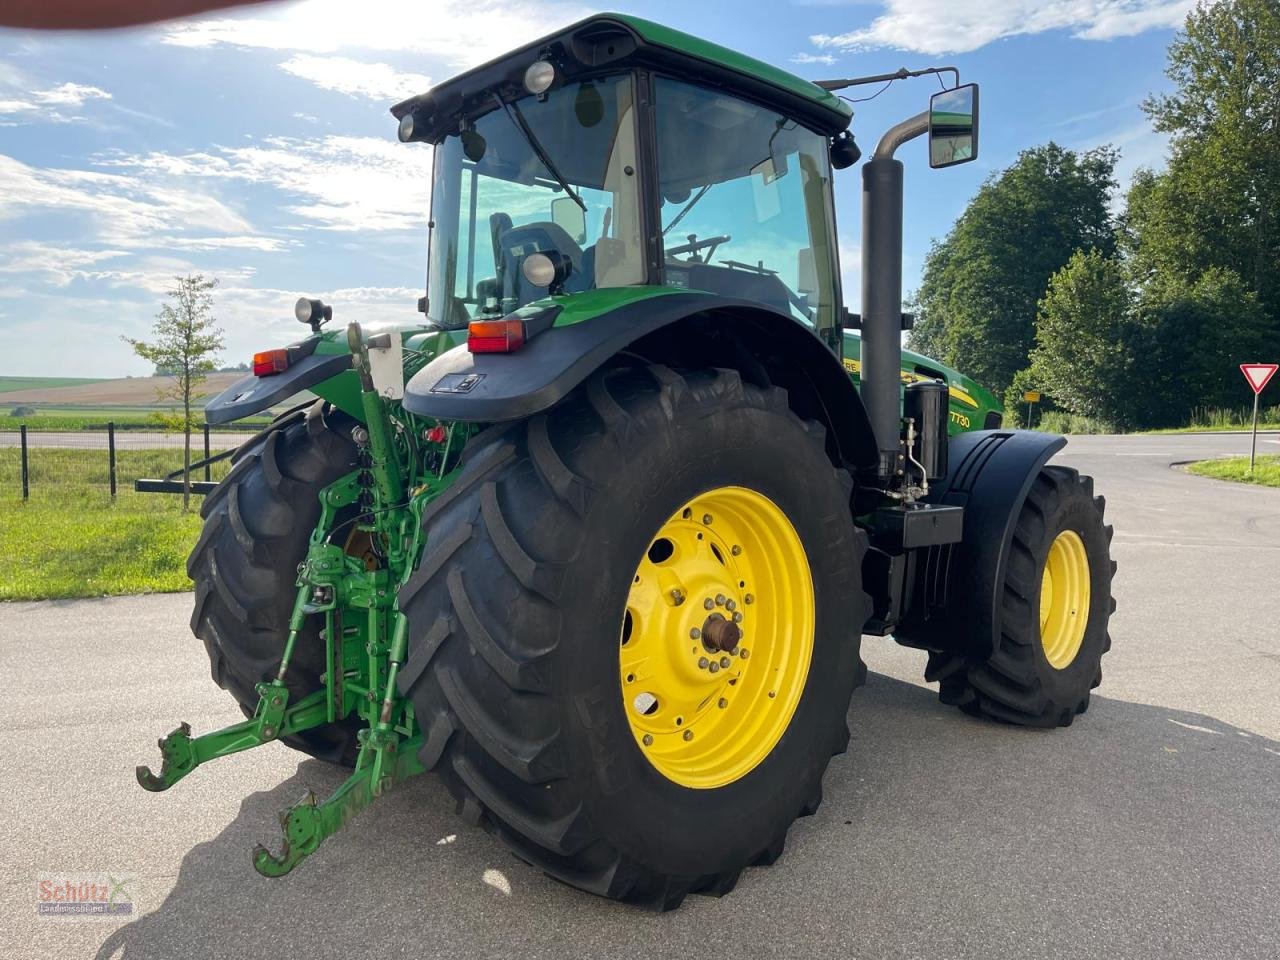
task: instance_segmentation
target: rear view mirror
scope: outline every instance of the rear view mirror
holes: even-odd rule
[[[566,196],[554,199],[551,204],[551,210],[552,222],[564,229],[580,246],[586,243],[586,230],[585,213],[574,199]]]
[[[947,167],[976,159],[978,150],[978,88],[976,84],[969,84],[935,94],[931,97],[929,115],[929,161],[932,168]]]

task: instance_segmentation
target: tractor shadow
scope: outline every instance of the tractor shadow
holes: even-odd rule
[[[460,821],[442,784],[430,776],[416,778],[377,802],[284,879],[266,880],[252,871],[249,854],[255,842],[276,838],[276,815],[310,787],[319,793],[339,785],[342,772],[310,759],[277,788],[249,796],[225,831],[186,853],[171,891],[158,908],[109,934],[97,959],[384,956],[652,957],[656,955],[943,957],[987,956],[1266,957],[1280,956],[1280,923],[1274,910],[1280,883],[1280,744],[1205,716],[1095,696],[1091,709],[1071,730],[1029,731],[972,720],[940,704],[931,690],[872,673],[849,711],[854,740],[827,773],[823,808],[791,829],[786,855],[770,869],[748,869],[735,892],[722,900],[692,897],[674,914],[656,915],[602,901],[553,882],[511,856],[498,841]]]

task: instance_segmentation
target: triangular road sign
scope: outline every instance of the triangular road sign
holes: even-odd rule
[[[1240,368],[1255,394],[1260,394],[1280,366],[1274,363],[1255,363],[1253,364],[1241,364]]]

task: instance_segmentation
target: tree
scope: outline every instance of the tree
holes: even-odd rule
[[[1147,284],[1136,310],[1133,350],[1143,361],[1142,389],[1147,402],[1142,422],[1147,425],[1181,425],[1190,419],[1196,407],[1236,407],[1248,398],[1239,373],[1238,364],[1270,355],[1277,345],[1271,337],[1257,296],[1234,271],[1213,266],[1192,281],[1163,277]]]
[[[1173,93],[1149,98],[1143,106],[1157,130],[1170,134],[1171,148],[1167,171],[1138,175],[1130,189],[1124,230],[1125,244],[1137,282],[1166,284],[1175,277],[1185,288],[1213,267],[1229,270],[1256,296],[1273,337],[1280,326],[1280,4],[1273,0],[1228,0],[1199,6],[1188,15],[1184,29],[1169,46],[1166,73],[1176,86]]]
[[[1077,251],[1063,268],[1053,275],[1038,310],[1035,332],[1036,345],[1030,355],[1032,380],[1050,393],[1058,406],[1080,415],[1131,427],[1146,412],[1135,405],[1131,380],[1131,324],[1132,298],[1121,262],[1096,250]]]
[[[1106,257],[1115,249],[1115,232],[1109,204],[1117,152],[1108,146],[1078,154],[1052,143],[1023,151],[1006,171],[987,180],[946,238],[931,249],[913,306],[918,316],[910,345],[958,367],[1001,394],[1025,365],[1034,341],[1036,310],[1051,277],[1080,249],[1097,249]]]
[[[156,368],[172,372],[173,382],[159,391],[160,398],[180,402],[182,411],[179,422],[184,434],[183,491],[183,511],[189,510],[191,453],[192,403],[196,395],[195,390],[215,367],[215,356],[224,347],[223,332],[214,322],[212,292],[218,283],[217,279],[195,274],[175,278],[175,285],[167,294],[172,302],[163,304],[153,326],[154,340],[149,343],[122,336],[138,356],[154,364]]]

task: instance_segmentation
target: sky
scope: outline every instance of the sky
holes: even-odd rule
[[[112,377],[150,373],[120,337],[146,337],[174,275],[199,272],[219,278],[214,313],[227,338],[222,363],[245,362],[254,351],[290,342],[305,333],[291,314],[298,295],[318,296],[333,306],[336,321],[415,323],[425,277],[431,147],[398,142],[390,104],[602,8],[634,13],[718,42],[812,79],[865,75],[935,65],[954,65],[982,90],[980,159],[948,170],[929,170],[923,139],[898,151],[906,166],[904,286],[916,286],[931,241],[944,236],[984,179],[1011,163],[1020,150],[1052,140],[1079,150],[1110,142],[1123,152],[1118,177],[1124,185],[1139,166],[1161,167],[1168,146],[1139,108],[1146,95],[1167,89],[1164,49],[1192,5],[1187,0],[782,0],[690,4],[665,0],[600,8],[563,0],[300,0],[120,31],[63,34],[0,30],[0,375]],[[867,156],[886,127],[925,108],[938,82],[924,78],[898,82],[856,109],[852,129]],[[856,167],[836,173],[836,204],[847,306],[858,310],[860,178]],[[863,98],[879,88],[861,87],[845,93]]]

